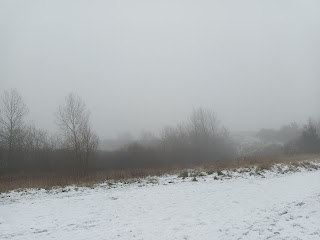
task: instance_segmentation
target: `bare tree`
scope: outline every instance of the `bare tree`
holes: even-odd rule
[[[21,141],[23,138],[25,125],[24,123],[24,119],[26,115],[29,111],[26,105],[23,101],[21,95],[14,88],[9,92],[4,90],[4,94],[1,99],[0,126],[0,142],[3,147],[7,152],[7,158],[4,158],[4,162],[2,164],[5,169],[8,165],[8,161],[9,163],[12,159],[13,151],[20,146]]]
[[[315,121],[316,130],[319,137],[320,137],[320,119],[317,120],[319,121]]]
[[[188,150],[189,144],[188,133],[186,127],[182,125],[178,125],[177,127],[166,127],[162,130],[161,139],[162,147],[163,151],[172,153],[175,152],[184,152],[187,148]]]
[[[205,109],[200,108],[198,109],[194,109],[190,117],[190,120],[188,125],[190,142],[193,149],[193,154],[199,158],[202,159],[208,158],[208,153],[212,144],[216,137],[218,129],[217,121],[215,115],[212,111]]]
[[[97,149],[98,143],[99,145],[99,140],[98,136],[94,133],[90,125],[89,126],[89,122],[86,122],[86,123],[82,130],[81,135],[81,139],[82,143],[81,144],[82,152],[85,154],[83,160],[83,165],[84,173],[86,176],[89,166],[89,160],[92,159]]]
[[[231,159],[235,156],[235,151],[233,143],[230,138],[228,131],[224,128],[219,127],[219,124],[214,112],[206,109],[199,108],[192,111],[190,118],[188,126],[187,124],[188,130],[191,150],[194,157],[204,161],[211,161],[220,159]]]
[[[189,125],[190,133],[195,135],[197,137],[205,137],[209,138],[216,135],[218,130],[218,122],[215,115],[213,111],[207,110],[209,109],[197,108],[199,109],[194,109],[190,117],[190,121]]]
[[[46,131],[39,129],[38,129],[33,125],[29,125],[25,130],[25,136],[23,140],[23,146],[25,150],[30,151],[35,151],[48,149],[50,148],[49,137],[48,133]]]
[[[97,135],[93,132],[89,122],[89,118],[90,114],[86,108],[85,104],[81,98],[73,94],[70,94],[66,97],[64,105],[59,106],[58,111],[56,115],[57,119],[57,123],[63,135],[65,143],[68,149],[72,150],[75,158],[78,163],[78,166],[81,173],[85,175],[88,171],[88,165],[89,161],[93,156],[96,151],[98,144],[99,139],[98,139]]]

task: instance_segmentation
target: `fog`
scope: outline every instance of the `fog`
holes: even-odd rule
[[[156,134],[165,126],[177,124],[186,119],[194,108],[202,107],[214,110],[220,122],[232,131],[255,130],[262,128],[275,128],[294,121],[302,124],[310,116],[320,118],[320,1],[315,1],[150,1],[5,1],[0,2],[0,91],[17,88],[30,110],[28,118],[41,128],[54,131],[56,127],[54,114],[69,92],[77,93],[86,103],[91,112],[91,122],[101,139],[115,137],[127,131],[135,135],[143,131],[150,131]]]

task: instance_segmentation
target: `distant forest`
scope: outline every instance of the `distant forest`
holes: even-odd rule
[[[320,153],[320,121],[310,119],[303,127],[295,123],[286,125],[279,129],[262,129],[253,136],[254,140],[246,144],[236,141],[226,128],[222,127],[219,123],[214,112],[203,108],[194,109],[185,123],[177,126],[163,128],[160,135],[145,134],[142,139],[127,142],[119,149],[108,151],[98,149],[99,139],[91,124],[89,111],[81,98],[73,93],[66,96],[64,103],[58,107],[54,115],[59,131],[54,134],[50,134],[46,131],[26,122],[26,117],[29,112],[29,108],[24,102],[22,97],[16,89],[2,92],[0,106],[0,174],[52,172],[63,172],[86,175],[91,171],[104,170],[150,168],[149,167],[193,166],[221,162],[233,162],[248,156],[276,156]]]

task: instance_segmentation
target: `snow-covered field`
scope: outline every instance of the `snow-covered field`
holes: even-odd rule
[[[69,187],[65,189],[14,191],[0,195],[0,239],[320,239],[320,170],[300,170],[299,172],[280,174],[268,171],[261,175],[254,175],[250,173],[231,173],[232,178],[224,177],[222,181],[213,179],[216,174],[198,177],[196,183],[190,178],[183,179],[173,176],[146,179],[140,182],[129,184],[117,183],[113,184],[107,183],[91,188],[83,188]]]

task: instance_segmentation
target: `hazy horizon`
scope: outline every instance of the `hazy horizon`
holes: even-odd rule
[[[69,92],[77,93],[86,103],[91,112],[91,123],[101,139],[112,138],[127,132],[138,136],[142,130],[157,134],[163,127],[185,122],[194,108],[202,107],[214,110],[220,123],[231,131],[258,130],[262,128],[277,128],[294,121],[302,125],[309,117],[320,118],[320,10],[320,1],[222,1],[115,1],[5,1],[0,2],[0,74],[1,96],[4,90],[17,89],[30,109],[28,117],[37,127],[51,131],[56,130],[54,114]]]

